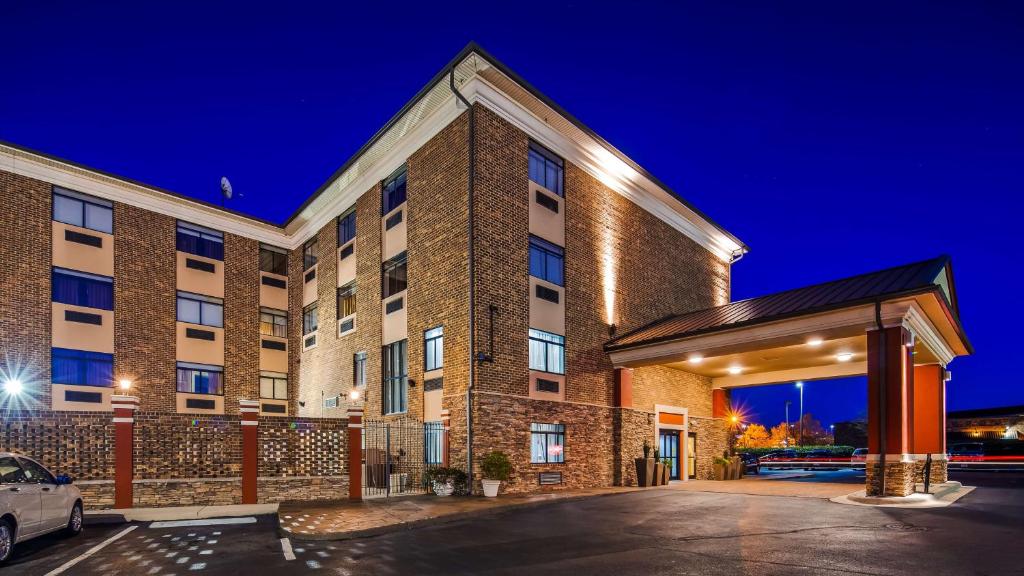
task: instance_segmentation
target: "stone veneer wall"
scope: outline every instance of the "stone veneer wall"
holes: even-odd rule
[[[948,481],[948,461],[945,459],[933,458],[930,470],[930,483],[942,483]],[[925,470],[926,464],[926,460],[915,460],[914,482],[919,483],[924,483]]]
[[[723,452],[728,449],[728,432],[724,422],[720,419],[704,418],[695,418],[691,417],[689,421],[689,432],[696,433],[696,450],[697,454],[696,467],[696,479],[709,480],[714,478],[713,465],[714,458],[722,456]],[[681,438],[681,442],[686,440]]]
[[[881,479],[879,473],[881,466],[879,462],[867,462],[866,467],[866,485],[867,494],[873,496],[883,495],[888,496],[906,496],[914,492],[914,487],[916,467],[915,462],[895,461],[897,462],[888,461],[885,465],[885,493],[881,494]]]

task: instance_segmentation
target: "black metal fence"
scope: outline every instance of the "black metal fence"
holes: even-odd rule
[[[444,428],[442,422],[427,422],[423,424],[424,444],[424,462],[427,467],[441,466],[444,462]]]
[[[387,422],[379,421],[365,421],[363,427],[363,451],[364,457],[363,492],[365,497],[374,497],[421,493],[425,491],[423,472],[429,466],[439,465],[443,443],[443,429],[438,422],[424,423],[412,420]]]

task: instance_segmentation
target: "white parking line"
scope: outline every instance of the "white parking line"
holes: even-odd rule
[[[258,522],[255,517],[243,517],[239,518],[219,518],[171,521],[158,521],[150,523],[149,528],[163,528],[182,527],[205,526],[221,525],[242,524],[249,524]]]
[[[280,538],[283,554],[286,560],[290,561],[296,559],[292,546],[288,538]]]
[[[124,536],[138,527],[133,525],[91,548],[81,555],[65,563],[59,567],[47,573],[45,576],[55,576],[64,572],[75,565],[93,555],[105,547]]]

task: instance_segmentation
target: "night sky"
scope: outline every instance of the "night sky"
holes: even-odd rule
[[[1024,404],[1019,351],[1011,336],[1022,322],[1020,237],[1024,159],[1024,5],[1011,3],[791,2],[781,9],[766,2],[603,6],[588,2],[427,3],[362,12],[366,5],[288,3],[272,11],[216,7],[207,2],[72,4],[15,1],[4,3],[4,54],[0,88],[0,138],[209,201],[217,201],[219,177],[227,175],[240,195],[233,208],[276,221],[284,219],[471,39],[478,43],[747,243],[753,251],[734,267],[734,300],[946,254],[952,255],[963,322],[978,354],[953,361],[949,408]],[[864,414],[866,395],[863,378],[808,384],[805,408],[828,424]],[[781,421],[785,399],[798,400],[793,385],[735,392],[757,421]]]

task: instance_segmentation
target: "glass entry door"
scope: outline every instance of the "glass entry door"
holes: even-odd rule
[[[660,456],[663,460],[668,458],[670,467],[670,479],[675,480],[680,479],[680,432],[677,430],[660,430],[659,441]]]
[[[687,439],[686,462],[686,466],[689,479],[696,479],[696,433],[690,432]]]

